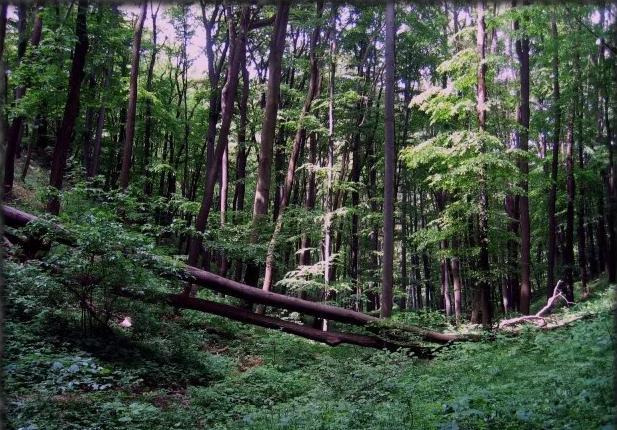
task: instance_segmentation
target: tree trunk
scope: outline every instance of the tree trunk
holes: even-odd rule
[[[6,100],[7,91],[6,66],[4,56],[4,50],[6,34],[7,15],[8,3],[3,1],[0,5],[0,142],[5,142],[7,133]],[[0,321],[4,321],[4,296],[0,300]],[[4,403],[0,401],[0,416],[5,416]],[[0,190],[0,199],[5,202],[4,187]],[[3,171],[5,160],[0,160],[0,172]],[[5,287],[4,280],[0,280],[0,284],[3,288]],[[2,231],[4,231],[4,222],[2,222],[1,227]]]
[[[443,297],[443,301],[444,309],[446,317],[450,317],[452,312],[450,289],[449,259],[449,258],[443,256],[440,263],[441,286],[441,290]],[[447,249],[447,241],[442,241],[442,250]]]
[[[95,133],[95,138],[93,146],[93,151],[91,161],[86,172],[86,176],[89,178],[96,176],[98,172],[102,142],[102,135],[105,122],[106,108],[105,98],[111,84],[112,68],[111,60],[105,71],[105,79],[103,87],[103,92],[101,95],[101,102],[98,113],[97,122],[97,127]]]
[[[581,190],[578,205],[578,225],[577,229],[578,245],[579,266],[582,289],[583,293],[585,296],[589,294],[587,282],[588,282],[587,259],[587,250],[585,224],[585,203],[586,187],[580,186]],[[579,118],[579,142],[578,149],[579,167],[582,172],[585,167],[584,163],[583,148],[582,118]],[[578,115],[582,116],[582,113]]]
[[[547,257],[548,261],[546,293],[549,298],[551,296],[555,285],[555,265],[557,248],[556,235],[557,234],[556,213],[557,177],[558,171],[561,122],[560,92],[559,73],[558,31],[557,28],[556,18],[553,14],[551,25],[554,48],[552,64],[553,70],[553,95],[554,125],[552,155],[551,174],[551,186],[548,201],[548,244]]]
[[[564,254],[564,275],[566,286],[566,298],[570,301],[574,300],[573,292],[574,288],[574,255],[573,246],[574,224],[575,183],[574,176],[574,161],[573,157],[574,135],[574,123],[575,109],[572,105],[567,122],[566,155],[566,169],[567,201],[566,226]]]
[[[454,305],[454,309],[455,319],[457,323],[460,323],[462,315],[462,288],[463,290],[462,280],[460,272],[460,262],[459,257],[453,256],[450,260],[450,270],[452,275],[453,285]],[[453,247],[455,253],[457,250],[456,243]]]
[[[141,42],[144,22],[147,14],[147,10],[148,0],[142,0],[141,11],[134,31],[132,47],[131,74],[130,74],[128,104],[126,121],[125,126],[124,149],[123,153],[122,164],[119,181],[120,187],[125,190],[128,187],[132,156],[134,131],[135,131],[135,121],[137,101],[137,84],[139,73]]]
[[[72,135],[79,110],[81,85],[84,74],[84,69],[88,47],[87,19],[88,5],[87,0],[79,0],[77,13],[75,34],[77,39],[75,45],[69,77],[68,92],[62,123],[58,133],[56,143],[53,154],[50,178],[50,184],[58,193],[62,185],[64,172],[66,167],[67,157]],[[47,211],[53,214],[59,214],[60,202],[58,194],[54,194],[50,198],[47,205]]]
[[[214,291],[266,305],[290,310],[355,325],[370,327],[380,320],[375,317],[351,310],[325,304],[312,302],[271,292],[268,292],[239,283],[191,266],[185,266],[180,269],[170,271],[164,269],[157,274],[164,277],[192,282]],[[420,327],[395,324],[391,327],[415,334],[424,341],[445,344],[455,341],[478,339],[473,335],[460,335],[436,332],[424,329]],[[22,227],[38,219],[37,217],[6,205],[2,205],[2,215],[7,225],[13,227]],[[70,246],[75,244],[75,238],[71,236],[71,232],[64,230],[61,226],[55,225],[54,229],[58,234],[54,235],[59,241]],[[160,267],[157,261],[150,265],[151,260],[145,259],[143,263],[144,267],[157,271]],[[373,327],[377,331],[384,330],[380,327]],[[188,298],[184,294],[174,296]]]
[[[304,207],[308,212],[314,209],[316,201],[316,181],[314,168],[311,168],[308,175]],[[300,260],[300,265],[307,266],[311,264],[311,250],[310,252],[311,242],[310,238],[305,231],[302,236],[301,245],[302,250]],[[314,167],[317,162],[317,135],[313,131],[309,136],[309,163]]]
[[[306,130],[304,124],[305,117],[310,114],[312,102],[319,93],[319,70],[318,59],[316,55],[316,50],[319,43],[319,38],[321,30],[317,25],[313,31],[311,39],[309,88],[299,119],[299,124],[295,135],[284,182],[274,231],[267,250],[264,280],[262,288],[267,291],[271,289],[273,280],[274,258],[275,247],[282,225],[284,212],[289,203],[291,192],[301,148],[306,136]],[[318,2],[317,9],[318,16],[321,16],[323,2]]]
[[[607,131],[607,140],[609,156],[609,163],[606,177],[607,193],[607,225],[609,246],[608,250],[607,261],[608,281],[612,283],[617,282],[617,222],[615,213],[617,212],[617,168],[615,165],[615,137],[614,133],[617,133],[617,114],[613,100],[613,124],[609,122],[608,107],[610,105],[609,94],[608,90],[605,94],[605,119]],[[617,45],[617,21],[613,20],[611,33],[613,37],[613,43]],[[615,52],[613,50],[613,83],[617,86],[617,66],[614,61],[614,56]]]
[[[19,149],[24,119],[23,115],[18,115],[12,121],[6,137],[6,143],[4,173],[4,182],[3,182],[5,197],[9,197],[12,193],[15,171],[15,158]],[[30,39],[30,44],[33,49],[37,48],[40,42],[42,31],[42,10],[37,7]],[[23,85],[15,89],[15,104],[26,95],[27,88]],[[19,60],[24,55],[28,40],[24,38],[23,43],[19,45],[18,56]],[[24,29],[20,28],[25,35],[25,16],[20,16],[19,26],[24,25]],[[2,79],[5,79],[3,74]]]
[[[526,157],[522,157],[519,161],[519,168],[522,178],[520,185],[522,192],[518,200],[518,206],[520,241],[520,286],[519,311],[525,315],[529,314],[529,306],[531,294],[530,271],[530,249],[531,245],[528,191],[528,181],[529,165]],[[528,152],[530,111],[530,71],[529,60],[530,44],[528,36],[516,39],[516,50],[519,62],[520,84],[520,99],[518,121],[520,127],[518,137],[518,149],[526,154]],[[514,25],[515,31],[519,30],[519,22],[515,20]],[[525,6],[527,1],[522,2]]]
[[[580,183],[579,186],[580,192],[579,192],[577,216],[578,220],[577,230],[578,252],[580,277],[583,296],[587,296],[589,293],[587,284],[588,280],[587,261],[587,250],[585,224],[585,205],[586,187],[584,183]],[[580,172],[583,172],[585,167],[584,158],[584,134],[583,130],[584,112],[580,110],[575,118],[576,119],[578,140],[578,161]],[[575,59],[575,72],[577,95],[575,98],[579,107],[584,105],[583,96],[583,91],[579,49],[577,40]],[[582,31],[581,27],[577,30]]]
[[[389,0],[386,4],[386,13],[385,24],[386,28],[385,47],[385,79],[384,120],[385,145],[384,149],[385,159],[384,182],[384,196],[383,263],[381,301],[380,313],[382,318],[391,317],[393,301],[393,263],[394,241],[394,194],[395,154],[394,142],[395,136],[394,118],[395,64],[395,36],[396,32],[395,17],[395,5],[393,0]]]
[[[273,147],[280,92],[281,70],[282,57],[284,50],[285,37],[290,5],[286,2],[279,1],[270,46],[270,53],[268,63],[268,83],[260,143],[258,173],[253,210],[254,219],[266,214],[269,200],[271,176],[271,168]]]
[[[228,196],[228,148],[225,148],[222,156],[220,170],[220,223],[222,228],[226,223],[227,204]],[[220,261],[220,275],[225,277],[228,269],[228,261],[223,252],[219,255]]]
[[[398,170],[401,178],[402,200],[400,209],[401,213],[401,267],[401,289],[405,294],[405,299],[406,303],[399,308],[404,309],[410,309],[416,307],[411,305],[416,297],[411,290],[412,286],[408,284],[407,249],[408,227],[407,229],[408,197],[406,179],[405,173],[402,168]]]
[[[335,123],[334,110],[334,99],[336,71],[336,16],[337,7],[333,4],[332,9],[330,30],[330,45],[329,54],[330,60],[328,90],[328,142],[326,159],[327,172],[326,195],[326,204],[324,218],[324,282],[325,286],[324,299],[328,299],[331,280],[331,267],[332,263],[331,258],[333,252],[332,241],[332,218],[334,209],[333,205],[334,159],[334,127]],[[319,80],[318,66],[316,63],[315,53],[311,52],[314,59],[316,80]],[[323,324],[323,330],[327,329],[328,322],[324,319]],[[313,46],[311,46],[313,52]]]
[[[205,162],[200,162],[197,166],[189,198],[194,199],[197,191],[198,182],[200,179],[202,166],[206,166],[206,175],[211,167],[214,158],[214,154],[216,137],[216,126],[220,112],[220,91],[219,84],[222,65],[229,42],[224,46],[221,55],[220,60],[217,66],[213,48],[215,39],[213,36],[212,31],[219,15],[220,5],[215,5],[212,15],[208,19],[204,0],[200,1],[202,12],[202,20],[204,24],[206,43],[205,50],[206,54],[209,85],[208,126],[205,141],[201,153],[201,159],[205,155]]]
[[[150,159],[152,150],[151,133],[153,120],[152,113],[152,104],[149,98],[145,102],[144,146],[144,166],[147,172]],[[151,15],[152,23],[152,49],[149,62],[146,80],[146,91],[151,92],[152,90],[153,74],[158,50],[157,43],[157,17],[160,5]],[[152,181],[150,174],[146,174],[145,177],[144,193],[149,197],[152,193]]]
[[[239,108],[239,112],[240,118],[238,132],[238,147],[236,159],[236,175],[235,177],[236,183],[234,191],[233,204],[234,211],[240,211],[244,210],[245,191],[246,165],[248,153],[246,145],[247,139],[246,133],[248,120],[248,115],[249,79],[249,74],[245,63],[242,67],[242,74],[243,84],[241,98]]]
[[[253,208],[253,231],[251,239],[253,243],[257,241],[257,229],[266,220],[270,191],[273,147],[280,93],[281,69],[290,4],[286,1],[280,0],[277,4],[277,11],[270,44],[270,52],[268,62],[268,80],[264,113],[261,132],[257,178]],[[257,286],[259,274],[259,268],[252,262],[247,265],[245,280],[246,284]]]
[[[419,253],[416,249],[412,255],[412,264],[414,267],[414,286],[416,294],[416,308],[421,310],[423,306],[422,295],[422,279],[420,263],[420,257]],[[417,189],[415,185],[412,190],[413,202],[413,233],[415,234],[418,230],[419,217],[421,208],[417,204]]]
[[[483,166],[480,176],[479,185],[480,191],[478,237],[480,246],[479,267],[482,278],[479,284],[480,307],[482,315],[482,324],[485,326],[490,326],[492,317],[491,312],[490,289],[490,282],[486,279],[489,275],[488,220],[488,194],[486,188],[486,176],[485,167]],[[478,86],[477,87],[477,106],[478,120],[481,136],[486,132],[486,105],[487,101],[486,88],[486,74],[487,70],[486,59],[486,28],[484,14],[485,4],[485,0],[479,0],[477,6],[477,49],[480,59],[477,75]],[[482,143],[482,151],[484,151],[484,144]]]
[[[599,275],[598,261],[596,255],[596,245],[594,241],[594,223],[592,218],[590,214],[587,219],[586,226],[586,237],[587,249],[589,265],[589,277],[593,279]],[[587,213],[591,214],[591,208],[587,205]]]
[[[214,161],[210,166],[207,173],[204,193],[199,213],[195,222],[195,228],[198,233],[202,233],[205,229],[212,204],[215,185],[224,152],[227,147],[229,134],[233,112],[233,106],[239,79],[240,63],[245,59],[246,41],[250,10],[249,6],[242,6],[238,31],[228,8],[228,16],[230,45],[228,65],[227,80],[222,92],[221,101],[221,125],[217,144],[214,155]],[[202,247],[202,241],[201,236],[191,237],[188,260],[190,265],[196,263]]]

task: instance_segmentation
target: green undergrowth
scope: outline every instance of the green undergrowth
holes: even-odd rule
[[[176,312],[165,306],[156,306],[116,299],[111,333],[92,324],[70,300],[62,299],[65,290],[54,277],[34,266],[10,262],[5,265],[8,293],[4,374],[10,429],[171,429],[176,428],[235,429],[614,429],[613,384],[614,327],[611,309],[615,288],[602,281],[592,284],[592,297],[560,313],[587,316],[567,326],[549,332],[527,327],[517,336],[499,336],[493,341],[463,343],[443,349],[434,360],[426,361],[411,358],[403,352],[393,353],[348,346],[332,348],[286,334],[243,325],[225,319],[191,311]],[[132,328],[121,328],[115,323],[124,315],[132,316]],[[435,316],[401,315],[398,320],[422,321]]]

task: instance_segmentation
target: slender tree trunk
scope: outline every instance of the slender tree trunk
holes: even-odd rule
[[[242,74],[243,84],[239,112],[240,118],[238,132],[238,150],[236,158],[236,183],[234,191],[233,204],[234,211],[240,211],[244,210],[245,191],[246,165],[248,154],[246,144],[247,138],[246,134],[248,119],[247,112],[248,108],[249,86],[249,74],[245,63],[242,67]]]
[[[214,155],[216,136],[216,127],[220,112],[220,92],[219,83],[223,60],[229,43],[226,43],[223,48],[220,59],[217,66],[213,48],[215,39],[212,32],[221,8],[219,5],[215,5],[212,15],[208,19],[206,11],[206,2],[200,1],[202,12],[202,20],[204,24],[206,44],[205,49],[209,82],[208,126],[205,141],[201,153],[201,159],[205,155],[205,162],[200,162],[197,166],[189,198],[194,199],[197,191],[198,183],[201,177],[201,170],[205,163],[206,173],[209,170],[214,159]]]
[[[334,168],[334,127],[335,123],[334,110],[334,99],[336,71],[336,27],[337,5],[332,5],[330,36],[330,47],[329,51],[330,63],[330,69],[328,89],[328,131],[327,164],[326,205],[324,219],[324,278],[325,290],[323,296],[324,300],[328,300],[330,293],[330,286],[333,277],[332,268],[332,218],[334,210],[333,194]],[[314,51],[314,46],[311,46],[311,54],[314,59],[316,80],[319,80],[318,68]],[[324,319],[322,323],[323,332],[328,330],[328,320]],[[319,28],[317,29],[316,38],[317,40]],[[319,6],[321,9],[322,1]]]
[[[198,233],[202,233],[205,229],[213,201],[214,189],[224,152],[227,146],[233,111],[233,105],[238,85],[240,66],[243,59],[245,59],[246,41],[249,22],[250,7],[246,5],[241,7],[240,24],[236,35],[236,27],[230,10],[228,10],[228,18],[230,45],[228,65],[227,80],[222,92],[221,101],[221,125],[213,162],[207,172],[205,188],[200,210],[195,222],[195,228]],[[191,238],[188,261],[192,266],[196,263],[202,247],[202,240],[200,235]]]
[[[416,292],[416,305],[417,309],[421,309],[423,307],[422,296],[422,280],[420,264],[420,259],[419,252],[416,250],[412,255],[412,264],[414,267],[414,285]],[[415,184],[412,191],[413,201],[413,233],[415,234],[418,230],[418,223],[419,219],[420,209],[417,204],[417,190]]]
[[[426,309],[430,309],[432,306],[432,283],[431,266],[430,257],[427,251],[425,249],[422,254],[422,261],[424,277],[425,297],[425,305]],[[424,192],[420,189],[420,197],[419,216],[421,220],[421,228],[425,229],[426,225],[426,220],[424,214],[425,210],[424,197]]]
[[[585,227],[585,202],[586,188],[584,185],[580,185],[581,190],[578,205],[578,227],[577,229],[578,245],[579,267],[583,294],[586,296],[589,294],[588,286],[587,255],[586,232]],[[578,149],[579,167],[582,172],[585,167],[584,163],[583,148],[582,118],[579,117],[579,142]],[[582,116],[582,113],[578,115]]]
[[[248,70],[246,66],[246,57],[242,65],[242,76],[243,84],[239,108],[238,146],[236,158],[236,169],[235,184],[233,200],[233,209],[235,213],[243,211],[245,206],[246,172],[246,164],[248,156],[247,143],[248,104],[250,80]],[[243,263],[242,259],[236,259],[235,266],[234,279],[238,281],[242,280],[243,268]]]
[[[556,221],[556,206],[557,184],[561,122],[560,90],[559,77],[559,56],[558,35],[556,18],[553,14],[551,25],[554,48],[552,64],[553,70],[553,95],[554,125],[552,155],[551,172],[551,186],[548,201],[548,252],[547,256],[548,260],[546,293],[549,298],[552,294],[555,286],[555,265],[557,248],[556,243],[557,226]]]
[[[157,17],[160,5],[151,15],[152,25],[152,45],[146,80],[146,91],[151,92],[152,90],[154,68],[158,51],[157,40]],[[149,98],[145,101],[145,113],[144,136],[144,166],[147,172],[152,150],[151,133],[153,120],[152,111],[152,104]],[[152,193],[152,179],[148,173],[145,178],[144,193],[149,197]]]
[[[58,193],[62,185],[71,138],[79,110],[81,85],[84,74],[84,69],[88,47],[87,19],[88,7],[87,0],[80,0],[78,4],[75,35],[77,39],[75,45],[69,77],[68,92],[62,123],[59,130],[53,154],[50,178],[50,184]],[[59,195],[52,195],[49,200],[47,206],[47,211],[53,214],[58,214],[60,207]]]
[[[308,212],[314,209],[316,201],[316,184],[315,171],[312,167],[308,173],[308,175],[304,207]],[[301,245],[302,251],[300,259],[300,265],[304,265],[307,266],[311,264],[311,250],[310,252],[311,242],[310,238],[305,231],[302,236]],[[317,162],[317,134],[313,132],[309,136],[309,163],[313,166],[315,166]]]
[[[441,279],[441,287],[443,298],[443,302],[445,315],[450,318],[452,311],[450,289],[449,258],[443,256],[440,263]],[[448,246],[447,241],[443,240],[442,243],[442,250],[446,250]]]
[[[482,273],[482,280],[479,282],[482,318],[482,324],[485,326],[490,326],[492,317],[491,312],[490,289],[490,284],[486,278],[489,276],[488,221],[488,193],[486,189],[486,177],[485,167],[483,167],[479,183],[480,192],[479,225],[479,241],[480,247],[479,268]],[[477,105],[478,119],[481,134],[484,134],[486,129],[486,105],[487,101],[486,88],[486,77],[487,67],[485,62],[486,56],[486,28],[484,14],[485,5],[484,4],[485,0],[479,0],[477,6],[478,17],[477,18],[477,48],[480,59],[480,63],[478,67]]]
[[[6,68],[4,54],[6,31],[8,2],[4,1],[0,4],[0,175],[4,174],[4,159],[3,155],[7,129],[6,104],[7,89]],[[5,319],[5,301],[6,295],[4,294],[6,287],[4,276],[0,277],[0,288],[3,292],[0,296],[0,323],[3,327],[0,331],[0,357],[5,357],[4,341],[5,339],[4,325]],[[0,420],[2,423],[6,422],[6,406],[5,402],[6,394],[4,384],[0,388]],[[0,215],[0,231],[4,236],[6,223],[4,215]],[[6,203],[3,186],[0,190],[0,200]],[[0,255],[4,257],[4,250]],[[1,263],[3,268],[4,261]],[[0,427],[4,427],[1,423]]]
[[[295,175],[296,168],[302,145],[306,137],[306,130],[304,126],[304,121],[306,117],[310,112],[312,103],[319,92],[319,72],[318,59],[316,55],[316,50],[319,43],[320,26],[316,26],[312,34],[311,41],[310,66],[310,75],[308,92],[299,119],[299,125],[296,131],[285,178],[274,231],[268,247],[266,259],[264,280],[262,288],[267,291],[271,289],[273,280],[274,258],[274,253],[275,247],[282,225],[284,212],[289,203],[291,193]],[[321,16],[323,2],[317,4],[318,16]]]
[[[568,117],[566,146],[565,150],[566,154],[566,173],[567,195],[566,231],[565,238],[564,261],[564,277],[567,285],[566,296],[568,300],[573,301],[574,279],[574,252],[573,248],[574,224],[575,183],[574,176],[574,161],[573,157],[574,135],[574,118],[575,116],[574,107],[571,107]]]
[[[148,0],[143,0],[139,17],[136,24],[133,37],[132,50],[131,71],[130,75],[128,104],[125,128],[124,147],[119,183],[122,189],[127,189],[129,182],[129,176],[131,167],[133,146],[133,140],[135,128],[135,121],[137,101],[137,83],[139,74],[139,70],[141,43],[143,27],[147,13]]]
[[[529,304],[531,295],[530,272],[530,251],[531,245],[528,191],[528,181],[529,165],[526,157],[522,157],[519,161],[519,167],[522,178],[520,185],[522,192],[518,200],[518,206],[520,241],[520,288],[519,309],[522,314],[529,314]],[[516,50],[519,62],[520,84],[520,100],[518,121],[520,128],[518,139],[518,149],[526,154],[528,152],[530,109],[530,72],[529,59],[530,45],[528,36],[516,39]],[[514,27],[515,31],[519,29],[519,23],[515,20]],[[524,0],[523,4],[528,3]]]
[[[595,87],[593,106],[595,116],[596,134],[595,139],[598,143],[603,141],[603,127],[604,129],[603,119],[604,115],[600,105],[600,100],[603,99],[603,87],[600,83],[605,81],[604,68],[604,55],[605,49],[604,38],[600,38],[600,41],[597,54],[597,60],[594,67],[597,72],[596,77],[597,84]],[[604,207],[604,199],[603,192],[598,193],[597,210],[597,214],[595,226],[596,241],[598,248],[597,273],[607,270],[606,247],[606,237]],[[600,8],[600,19],[599,26],[604,29],[604,8]],[[590,238],[594,235],[592,231]],[[600,177],[604,174],[600,172]]]
[[[220,169],[220,221],[221,227],[224,227],[227,221],[226,218],[228,194],[228,148],[224,148]],[[220,258],[220,275],[225,277],[228,269],[228,261],[224,253],[221,253]]]
[[[519,262],[518,254],[519,244],[515,239],[507,240],[505,253],[506,255],[504,264],[507,268],[502,290],[504,313],[518,309],[517,303],[519,302],[520,293],[518,272]],[[519,202],[520,196],[507,195],[505,201],[506,212],[510,220],[507,227],[510,234],[514,237],[519,234],[519,222],[520,218],[519,211]]]
[[[386,13],[385,24],[386,28],[385,49],[385,95],[384,104],[385,112],[384,121],[385,143],[384,151],[385,157],[384,184],[384,223],[382,289],[380,313],[382,318],[391,317],[393,301],[393,263],[394,241],[394,206],[393,201],[394,197],[395,151],[394,145],[395,133],[394,123],[395,49],[395,35],[396,31],[395,18],[395,5],[393,0],[389,0],[386,4]]]
[[[274,147],[274,157],[273,176],[274,182],[272,196],[272,221],[275,222],[277,220],[283,191],[284,182],[285,152],[287,145],[286,141],[287,135],[285,128],[283,124],[279,124]],[[283,101],[280,104],[282,109],[284,105]]]
[[[92,155],[92,131],[95,113],[93,107],[87,107],[85,115],[85,121],[83,131],[83,148],[82,146],[83,154],[82,153],[83,161],[83,166],[86,172],[88,171],[91,163]],[[92,78],[89,86],[92,91],[95,85],[94,82],[94,78]],[[30,154],[32,145],[31,142],[28,146],[28,151]]]
[[[251,239],[253,243],[257,241],[257,230],[266,220],[270,191],[273,147],[280,93],[282,57],[283,53],[290,5],[287,1],[279,0],[277,4],[277,11],[272,34],[268,64],[268,79],[265,105],[260,142],[256,189],[253,206],[253,231]],[[259,275],[259,267],[253,263],[249,263],[246,270],[245,281],[248,285],[257,286]]]
[[[407,251],[407,239],[408,235],[407,222],[408,205],[407,201],[408,197],[406,179],[405,173],[402,168],[399,171],[401,180],[402,196],[402,200],[400,209],[401,213],[401,235],[402,233],[401,242],[401,290],[405,292],[406,301],[405,306],[401,306],[401,309],[409,309],[412,307],[410,302],[413,302],[414,296],[411,290],[411,286],[408,283]]]
[[[368,109],[363,109],[360,102],[357,104],[358,110],[362,109],[362,113],[358,113],[358,119],[356,122],[356,129],[352,138],[352,164],[351,179],[352,183],[356,185],[351,191],[352,206],[354,210],[352,213],[351,227],[350,260],[350,277],[355,288],[357,298],[356,305],[359,309],[362,295],[361,286],[358,281],[359,275],[359,254],[360,250],[359,239],[359,231],[360,219],[358,214],[360,202],[360,194],[357,186],[360,182],[360,177],[362,168],[361,163],[360,128],[363,124],[367,114]]]
[[[370,209],[372,214],[377,214],[380,208],[377,202],[377,178],[376,147],[376,143],[372,137],[368,141],[367,155],[368,165],[368,198],[370,202]],[[371,262],[372,266],[378,268],[383,267],[379,257],[380,246],[379,235],[379,225],[374,219],[370,224],[371,230],[369,238],[371,245]],[[371,289],[367,293],[367,298],[369,306],[367,310],[371,311],[380,307],[380,296],[377,292],[377,280],[371,283]]]
[[[24,116],[18,115],[12,121],[7,133],[6,142],[4,176],[4,192],[6,197],[11,196],[15,172],[15,158],[21,144],[22,129],[23,129]],[[40,42],[42,33],[42,9],[36,11],[30,41],[30,45],[33,49],[37,48]],[[15,104],[26,95],[27,89],[23,84],[15,89]],[[20,43],[18,51],[18,58],[23,57],[27,46],[27,39],[24,38],[23,43]],[[19,26],[23,25],[20,34],[25,34],[25,16],[21,16],[19,20]]]
[[[605,119],[607,131],[607,140],[609,156],[609,163],[606,177],[607,193],[607,225],[609,245],[607,259],[608,278],[609,282],[613,283],[617,282],[617,222],[615,213],[617,212],[617,168],[615,165],[615,138],[614,133],[617,133],[617,113],[614,107],[615,103],[613,100],[613,124],[610,123],[608,112],[608,108],[611,104],[609,98],[610,94],[607,90],[605,94]],[[614,47],[617,43],[617,21],[613,20],[611,33],[613,37],[613,41]],[[613,84],[617,86],[617,66],[615,63],[613,53]]]
[[[181,78],[182,86],[182,104],[183,126],[184,130],[182,151],[183,155],[183,171],[181,188],[183,197],[190,198],[191,190],[191,178],[189,175],[189,144],[190,126],[188,106],[188,71],[189,67],[188,60],[187,48],[189,41],[188,24],[186,19],[182,19],[182,41],[180,57],[182,64]],[[188,11],[188,6],[183,6],[183,11]]]
[[[582,290],[585,297],[589,294],[587,282],[588,282],[587,259],[587,251],[585,223],[585,205],[586,187],[584,183],[579,183],[579,190],[577,217],[578,219],[577,232],[579,267]],[[577,126],[578,146],[578,163],[580,171],[583,172],[585,167],[584,158],[584,137],[583,128],[584,112],[580,110],[575,118]],[[577,94],[576,98],[578,106],[583,106],[583,90],[578,40],[577,43],[575,57],[575,71]]]
[[[266,99],[260,144],[258,173],[255,198],[253,208],[253,217],[257,218],[267,213],[271,176],[271,169],[273,146],[280,93],[281,67],[289,10],[289,4],[279,0],[270,47],[270,53],[268,63],[268,79]]]
[[[592,279],[598,276],[599,273],[598,264],[596,253],[596,245],[594,241],[594,224],[591,218],[591,209],[589,204],[586,213],[590,214],[586,221],[586,238],[588,258],[589,264],[589,277]]]
[[[8,2],[3,1],[0,5],[0,145],[2,145],[7,136],[6,98],[7,94],[6,66],[4,56],[4,50],[6,34],[7,14]],[[4,157],[0,157],[0,170],[0,174],[3,174],[6,161]],[[0,297],[0,323],[3,322],[3,297]],[[0,399],[0,417],[4,417],[4,403]],[[0,199],[5,202],[4,187],[0,191]],[[3,280],[0,280],[0,284],[4,288]],[[0,353],[2,353],[2,346],[0,346]],[[2,394],[2,388],[0,388],[0,394]]]
[[[17,116],[18,121],[14,130],[12,126],[15,121],[12,121],[8,129],[8,143],[5,154],[6,158],[5,163],[5,175],[11,175],[12,179],[14,175],[14,166],[15,158],[20,158],[21,154],[21,141],[23,129],[23,117]],[[28,5],[24,3],[17,6],[17,55],[15,67],[20,65],[26,51],[28,43],[27,32],[28,10]],[[23,97],[24,93],[21,86],[14,89],[14,103]],[[10,197],[9,192],[5,193]]]
[[[25,182],[30,165],[34,146],[40,143],[41,139],[40,134],[40,130],[42,121],[40,115],[37,115],[34,121],[33,128],[33,134],[29,142],[26,156],[26,160],[24,162],[21,175],[21,181]]]
[[[98,113],[97,121],[97,125],[95,133],[95,138],[93,146],[93,152],[91,162],[85,176],[89,177],[93,177],[97,175],[100,161],[100,157],[102,142],[102,137],[106,113],[106,107],[105,98],[110,86],[113,66],[110,62],[105,71],[105,79],[103,87],[103,94],[101,94],[101,102]]]
[[[460,270],[460,262],[459,257],[453,256],[450,260],[450,270],[452,275],[453,285],[454,305],[454,309],[455,319],[457,323],[460,323],[462,315],[462,290],[463,288],[461,275]],[[453,247],[455,254],[458,248],[456,242],[454,242]]]

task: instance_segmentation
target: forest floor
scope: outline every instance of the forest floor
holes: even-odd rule
[[[613,315],[616,287],[599,278],[590,284],[591,296],[569,308],[560,308],[555,315],[555,322],[576,321],[549,331],[526,325],[517,336],[499,334],[492,340],[457,344],[441,349],[434,360],[421,360],[407,355],[352,346],[330,347],[290,335],[237,323],[223,318],[192,311],[175,312],[172,308],[127,301],[115,304],[132,318],[132,328],[123,328],[115,324],[112,332],[88,329],[78,305],[62,285],[32,262],[23,264],[8,260],[4,265],[7,294],[5,337],[4,389],[10,429],[34,430],[105,429],[422,429],[557,429],[604,430],[615,429],[614,369],[615,331]],[[452,330],[462,332],[478,329],[471,326],[453,327],[439,312],[397,312],[394,319],[443,331]],[[18,206],[26,210],[38,210],[36,191],[44,179],[35,165],[26,184],[18,186]],[[546,302],[545,297],[536,298],[531,311],[538,311]],[[222,300],[211,292],[201,291],[200,296]],[[579,285],[575,297],[582,297]]]
[[[19,298],[9,293],[9,314],[6,323],[5,389],[11,429],[168,429],[173,428],[250,429],[614,429],[613,382],[614,331],[612,310],[615,287],[599,279],[592,284],[590,299],[558,312],[559,318],[571,318],[573,314],[588,316],[565,327],[549,331],[529,327],[516,337],[500,335],[493,341],[463,343],[443,349],[434,360],[426,361],[411,358],[402,353],[390,353],[350,346],[329,347],[282,333],[247,326],[197,312],[183,311],[181,317],[167,307],[149,307],[130,329],[117,328],[115,336],[85,334],[78,323],[77,311],[73,320],[50,309],[26,312],[28,298]],[[9,282],[31,284],[37,279],[23,267],[8,267]],[[436,321],[436,313],[416,313],[415,318]],[[138,327],[148,327],[148,337],[137,336]],[[17,315],[10,310],[22,309]]]

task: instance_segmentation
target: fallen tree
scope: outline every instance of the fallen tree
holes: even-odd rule
[[[169,271],[157,271],[162,276],[173,277],[202,286],[208,289],[256,303],[303,313],[321,318],[365,327],[383,337],[388,337],[388,332],[395,331],[409,333],[415,338],[423,341],[444,344],[459,341],[478,340],[480,336],[472,335],[462,335],[441,333],[414,326],[410,326],[384,320],[359,312],[334,306],[309,301],[252,287],[191,266],[183,266],[177,270]],[[39,220],[38,217],[9,206],[2,205],[2,213],[6,224],[12,227],[22,227]],[[75,243],[68,231],[62,227],[54,224],[52,228],[59,233],[59,240],[70,245]],[[150,266],[156,270],[156,265]],[[148,260],[143,263],[149,264]]]
[[[126,288],[114,288],[111,292],[117,296],[152,304],[166,304],[181,309],[194,310],[219,316],[245,323],[288,333],[333,346],[344,344],[351,344],[366,347],[395,351],[401,348],[405,348],[420,358],[433,358],[433,350],[428,347],[418,345],[405,339],[398,341],[365,334],[330,331],[324,331],[278,318],[263,315],[230,305],[193,297],[183,294],[176,294],[156,293],[150,294],[138,293]],[[106,320],[100,316],[100,313],[90,299],[79,292],[72,286],[87,284],[100,283],[103,279],[89,274],[84,277],[73,275],[68,283],[66,279],[61,281],[77,298],[82,309],[99,322],[104,329],[110,330]],[[58,276],[66,271],[56,264],[42,263],[40,267]]]
[[[199,311],[223,317],[237,321],[270,329],[277,330],[334,346],[341,344],[351,344],[371,348],[395,350],[402,348],[408,349],[420,357],[425,358],[433,357],[431,348],[404,342],[397,342],[368,335],[331,331],[324,331],[277,318],[259,314],[240,308],[225,304],[188,296],[184,294],[168,294],[156,299],[139,296],[125,289],[119,289],[114,292],[124,297],[156,303],[163,302],[180,309],[187,309]]]
[[[502,320],[499,324],[498,328],[503,329],[525,323],[531,323],[542,328],[547,326],[547,322],[546,318],[551,314],[560,300],[564,301],[564,302],[569,305],[573,302],[568,301],[564,293],[563,288],[565,284],[562,280],[559,280],[554,288],[552,296],[548,299],[547,304],[534,315],[528,315],[505,320]]]

